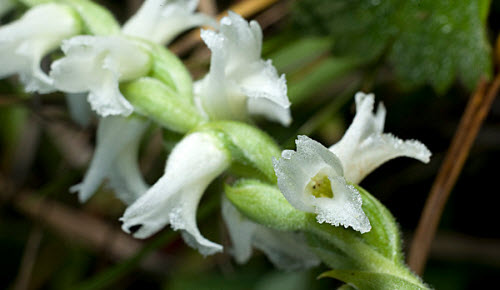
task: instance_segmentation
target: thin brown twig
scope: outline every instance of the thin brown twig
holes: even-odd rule
[[[29,289],[29,282],[31,279],[32,274],[36,259],[39,249],[43,234],[43,231],[40,225],[36,224],[32,230],[29,236],[25,249],[21,262],[20,269],[13,288],[15,290],[20,290]]]
[[[484,120],[488,113],[492,103],[499,91],[500,87],[500,74],[495,77],[490,87],[485,81],[481,81],[468,103],[444,160],[430,192],[427,200],[413,240],[410,248],[408,264],[417,274],[422,275],[431,245],[433,240],[445,205],[467,158],[473,143]]]

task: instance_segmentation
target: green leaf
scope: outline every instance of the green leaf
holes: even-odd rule
[[[248,177],[253,177],[266,180],[272,183],[277,183],[272,162],[273,158],[281,156],[281,150],[271,137],[266,134],[262,131],[248,124],[234,121],[216,121],[206,123],[197,128],[196,131],[205,131],[214,132],[221,140],[230,151],[233,160],[232,169],[235,173]]]
[[[407,290],[430,289],[422,283],[416,283],[397,276],[385,273],[381,273],[360,271],[338,270],[334,270],[323,273],[319,278],[328,277],[337,279],[355,286],[358,289],[368,290],[391,289],[403,289]]]
[[[138,114],[143,115],[154,120],[166,128],[179,133],[185,133],[195,127],[204,120],[198,112],[192,103],[183,98],[175,91],[160,81],[156,79],[148,77],[144,77],[131,82],[121,84],[120,89],[125,98],[134,106],[135,110]]]
[[[287,231],[294,230],[298,230],[304,227],[310,218],[310,214],[300,211],[291,206],[276,186],[270,185],[257,180],[240,180],[232,186],[226,185],[225,190],[226,195],[231,202],[245,215],[251,219],[263,225],[279,230]]]
[[[489,5],[488,1],[450,0],[437,1],[427,0],[416,1],[342,0],[310,0],[295,2],[295,19],[298,26],[307,31],[332,36],[335,41],[334,51],[341,56],[352,56],[374,61],[383,56],[392,64],[402,85],[412,87],[424,84],[431,84],[439,93],[446,91],[458,75],[469,88],[473,88],[481,77],[490,75],[492,70],[491,51],[486,35],[485,20]]]

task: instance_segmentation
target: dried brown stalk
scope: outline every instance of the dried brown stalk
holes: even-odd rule
[[[408,260],[410,268],[418,274],[422,275],[430,248],[436,232],[444,207],[468,156],[473,143],[484,120],[488,113],[492,103],[497,95],[500,88],[500,74],[495,77],[493,82],[489,86],[486,81],[481,81],[469,101],[438,174],[432,187],[427,200],[413,240],[411,246]]]

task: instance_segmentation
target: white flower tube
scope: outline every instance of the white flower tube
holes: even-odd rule
[[[61,91],[72,93],[89,92],[88,100],[94,110],[101,116],[117,115],[128,116],[133,112],[133,107],[124,97],[119,90],[119,82],[136,79],[147,74],[150,68],[151,60],[147,52],[131,41],[124,37],[116,36],[78,36],[65,41],[61,47],[66,56],[52,64],[50,76],[54,81],[54,86]]]
[[[391,134],[383,133],[386,111],[384,106],[380,103],[375,114],[372,113],[374,105],[374,95],[358,92],[355,97],[356,105],[356,114],[352,123],[340,141],[329,148],[341,160],[344,170],[346,179],[351,182],[357,184],[366,176],[382,164],[393,158],[404,156],[417,159],[425,163],[429,162],[431,154],[424,144],[415,140],[408,140],[404,141],[395,137]]]
[[[211,118],[216,119],[246,120],[252,115],[261,115],[271,120],[280,122],[284,125],[289,125],[291,121],[285,76],[279,77],[276,70],[269,61],[261,60],[262,36],[262,31],[257,22],[253,21],[249,23],[237,14],[229,12],[229,16],[223,18],[220,23],[220,32],[202,30],[201,37],[212,52],[210,71],[203,79],[195,83],[195,95],[200,106]]]
[[[126,34],[150,40],[157,43],[163,44],[167,44],[175,38],[179,34],[186,30],[197,26],[206,25],[216,26],[215,20],[207,15],[194,12],[198,4],[199,0],[146,0],[137,13],[133,16],[125,23],[122,31]]]
[[[138,167],[137,158],[139,144],[142,136],[148,126],[149,122],[136,118],[110,117],[100,118],[97,134],[97,145],[90,166],[85,175],[83,182],[72,187],[70,191],[78,192],[80,202],[86,202],[95,192],[105,179],[109,179],[110,186],[115,190],[117,197],[127,204],[130,204],[146,191],[148,187],[144,181]]]
[[[273,230],[257,223],[252,222],[244,216],[225,198],[223,198],[222,205],[222,215],[227,227],[232,244],[232,249],[231,253],[237,262],[241,264],[245,263],[250,259],[252,252],[252,246],[264,252],[269,259],[277,268],[285,270],[296,270],[308,268],[316,266],[320,264],[320,260],[311,252],[302,234],[298,233]]]
[[[362,200],[358,191],[346,182],[341,162],[334,154],[321,144],[305,136],[299,136],[296,141],[297,151],[284,150],[280,159],[273,162],[280,190],[291,205],[300,210],[317,214],[317,221],[321,223],[325,222],[337,226],[342,225],[347,228],[349,226],[362,233],[370,231],[371,227],[370,223],[362,209]]]
[[[201,254],[208,255],[222,251],[222,247],[204,238],[199,231],[196,222],[196,211],[200,200],[207,186],[230,165],[230,157],[217,138],[207,133],[193,133],[178,143],[169,156],[164,175],[142,196],[130,206],[126,210],[121,220],[123,223],[122,228],[125,232],[130,233],[136,238],[146,238],[154,234],[168,224],[175,230],[182,230],[182,235],[187,244],[199,250]]]
[[[63,40],[79,33],[80,29],[80,21],[77,15],[68,6],[57,4],[42,4],[30,9],[18,20],[6,25],[0,27],[0,75],[0,79],[15,74],[19,74],[21,82],[25,85],[25,91],[32,92],[36,91],[42,93],[50,92],[54,90],[52,81],[41,69],[41,59],[50,52],[58,48]]]

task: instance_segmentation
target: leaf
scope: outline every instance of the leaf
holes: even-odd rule
[[[178,93],[160,81],[156,79],[148,77],[144,77],[131,82],[120,84],[120,90],[124,96],[134,107],[136,112],[152,119],[156,121],[164,127],[176,132],[184,133],[192,129],[204,120],[193,105],[193,104],[180,97]]]
[[[306,224],[306,220],[311,219],[310,214],[300,211],[291,206],[276,186],[270,185],[257,180],[248,180],[242,179],[232,186],[226,185],[225,190],[226,195],[231,202],[246,216],[258,223],[281,231],[299,230]]]
[[[422,283],[416,283],[397,276],[385,273],[381,273],[361,271],[337,270],[331,270],[320,275],[320,278],[329,277],[337,279],[354,286],[358,289],[368,290],[391,289],[406,289],[404,290],[430,289]]]
[[[469,88],[473,88],[481,77],[490,75],[492,70],[491,53],[485,30],[485,15],[487,15],[489,1],[447,0],[440,1],[424,0],[419,1],[375,0],[310,0],[296,2],[294,11],[296,24],[308,33],[312,32],[331,36],[335,39],[334,51],[341,56],[361,57],[374,61],[383,56],[391,63],[402,85],[412,87],[429,83],[440,93],[445,92],[458,75]]]
[[[233,161],[232,167],[232,171],[243,176],[264,179],[273,183],[277,183],[272,162],[272,157],[280,157],[281,151],[273,139],[262,131],[248,124],[234,121],[216,121],[206,123],[195,129],[198,131],[207,131],[215,133],[215,136],[219,137],[231,153]]]

